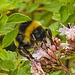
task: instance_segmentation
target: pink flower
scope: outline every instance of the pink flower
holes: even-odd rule
[[[46,74],[43,70],[40,63],[33,60],[30,61],[32,62],[31,73],[33,73],[35,75],[40,75],[38,72],[38,71],[42,73],[42,75],[46,75]],[[36,67],[37,72],[34,71],[36,70],[32,67]]]
[[[57,31],[61,32],[60,35],[64,35],[65,34],[67,39],[69,39],[74,40],[75,38],[75,26],[74,26],[71,28],[70,29],[61,24],[63,27],[64,28],[59,28],[59,30]]]
[[[64,48],[62,49],[67,48],[68,48],[68,45],[70,44],[66,43],[60,43],[59,48]]]
[[[45,57],[49,59],[50,59],[50,57],[40,46],[37,51],[36,49],[32,55],[35,59],[39,60],[41,57]]]
[[[57,31],[61,32],[60,35],[62,35],[66,34],[67,31],[69,31],[69,28],[65,27],[64,25],[60,23],[63,27],[64,28],[59,28],[59,30]]]
[[[40,74],[36,72],[32,75],[40,75]]]

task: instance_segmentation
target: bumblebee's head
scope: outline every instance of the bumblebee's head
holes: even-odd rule
[[[37,41],[43,41],[43,40],[46,36],[46,31],[40,26],[34,30],[32,34],[32,35],[36,40]]]

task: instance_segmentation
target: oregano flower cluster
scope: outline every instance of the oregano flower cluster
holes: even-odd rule
[[[47,43],[41,42],[40,41],[40,45],[36,46],[34,47],[34,51],[32,55],[33,56],[35,60],[31,60],[32,64],[31,69],[31,73],[34,75],[47,75],[47,73],[50,73],[56,71],[65,71],[70,73],[69,69],[63,65],[62,61],[61,63],[61,58],[66,57],[75,53],[75,26],[71,27],[73,28],[68,28],[63,25],[62,24],[63,28],[61,28],[57,31],[61,32],[60,35],[66,35],[66,43],[61,43],[61,40],[57,38],[53,38],[52,36],[52,39],[54,43],[54,45],[51,45],[51,41],[50,43],[49,38],[46,38]],[[42,43],[44,45],[41,46]]]

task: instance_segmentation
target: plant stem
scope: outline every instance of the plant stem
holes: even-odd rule
[[[63,70],[70,73],[69,69],[62,64],[61,65],[62,69],[65,69]]]

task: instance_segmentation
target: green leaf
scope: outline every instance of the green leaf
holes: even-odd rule
[[[58,75],[62,72],[60,71],[56,72],[51,73],[51,75]]]
[[[18,0],[12,0],[11,5],[10,5],[6,8],[10,9],[10,10],[15,8],[18,4]]]
[[[0,75],[9,75],[6,73],[0,73]]]
[[[15,69],[11,75],[17,75],[17,73],[18,69]]]
[[[9,70],[8,75],[12,75],[12,72],[10,71]]]
[[[35,3],[32,4],[28,7],[26,12],[31,12],[35,10],[39,7],[39,4]]]
[[[62,6],[66,4],[62,3],[61,3],[56,0],[50,0],[50,3],[49,4],[45,4],[44,9],[51,12],[58,12],[61,7]]]
[[[1,68],[6,71],[13,70],[15,69],[16,65],[12,60],[3,60],[1,64]]]
[[[16,56],[17,58],[17,56],[16,52],[9,51],[7,52],[8,54],[8,59],[14,59]]]
[[[50,26],[52,19],[52,14],[53,16],[52,12],[50,13],[51,12],[46,12],[41,16],[40,14],[41,20],[42,18],[44,19],[39,21],[41,22],[43,26],[48,27]],[[44,21],[43,22],[43,20],[44,20]]]
[[[22,62],[19,66],[19,68],[17,72],[17,75],[30,75],[30,64],[29,66],[30,62],[28,61],[22,61]]]
[[[20,23],[32,20],[27,16],[19,13],[15,13],[11,15],[8,17],[8,19],[7,23]]]
[[[0,6],[1,4],[0,9],[3,9],[3,11],[10,9],[10,10],[15,8],[17,6],[18,2],[18,0],[13,0],[11,1],[5,0],[1,1],[0,2]],[[5,13],[6,13],[6,12],[5,11]]]
[[[15,29],[10,32],[3,38],[2,43],[2,48],[9,46],[16,37],[18,33],[18,28]]]
[[[60,20],[60,16],[59,12],[54,12],[52,18],[54,20],[59,21]]]
[[[59,29],[59,22],[56,22],[49,26],[50,30],[51,28],[51,31],[55,31],[55,30]]]
[[[75,22],[75,14],[71,14],[73,15],[70,15],[67,21],[67,23],[71,23]]]
[[[0,59],[0,67],[1,69],[2,62],[3,60]]]
[[[57,0],[60,2],[66,2],[67,3],[71,1],[72,0]]]
[[[18,75],[31,75],[27,73],[30,71],[30,66],[29,68],[25,67],[27,68],[19,68],[17,74]]]
[[[50,2],[47,0],[36,0],[39,2],[37,3],[44,4],[48,4]]]
[[[3,27],[4,29],[4,25],[5,26],[8,19],[9,18],[5,15],[2,15],[0,18],[0,31]]]
[[[29,2],[31,0],[24,0],[25,2]]]
[[[4,35],[8,33],[14,29],[15,25],[16,24],[10,24],[6,25],[0,32],[0,35]]]
[[[4,60],[7,59],[8,59],[8,55],[6,50],[4,49],[0,49],[0,58]]]
[[[68,7],[64,6],[63,5],[59,11],[61,18],[60,19],[61,23],[62,23],[66,22],[70,14]]]
[[[25,70],[26,69],[19,68],[17,74],[18,75],[26,75]]]
[[[63,57],[60,59],[66,59],[64,60],[74,58],[75,56],[74,55],[72,56]]]
[[[55,30],[58,30],[60,27],[59,22],[56,22],[51,25],[49,27],[53,34],[52,34],[54,37],[58,34],[60,33]]]
[[[29,67],[28,63],[29,65],[29,61],[26,61],[22,62],[23,63],[19,66],[22,67]]]
[[[75,69],[72,68],[70,69],[72,73],[75,73]]]
[[[3,9],[3,10],[7,8],[7,6],[8,6],[12,3],[10,1],[6,0],[0,0],[0,10]]]
[[[75,2],[72,6],[73,10],[75,10]]]
[[[64,71],[62,71],[57,75],[73,75],[69,73]],[[54,75],[56,75],[55,73]]]
[[[23,11],[26,7],[26,4],[25,3],[21,3],[18,5],[19,11],[18,9],[19,12]]]

